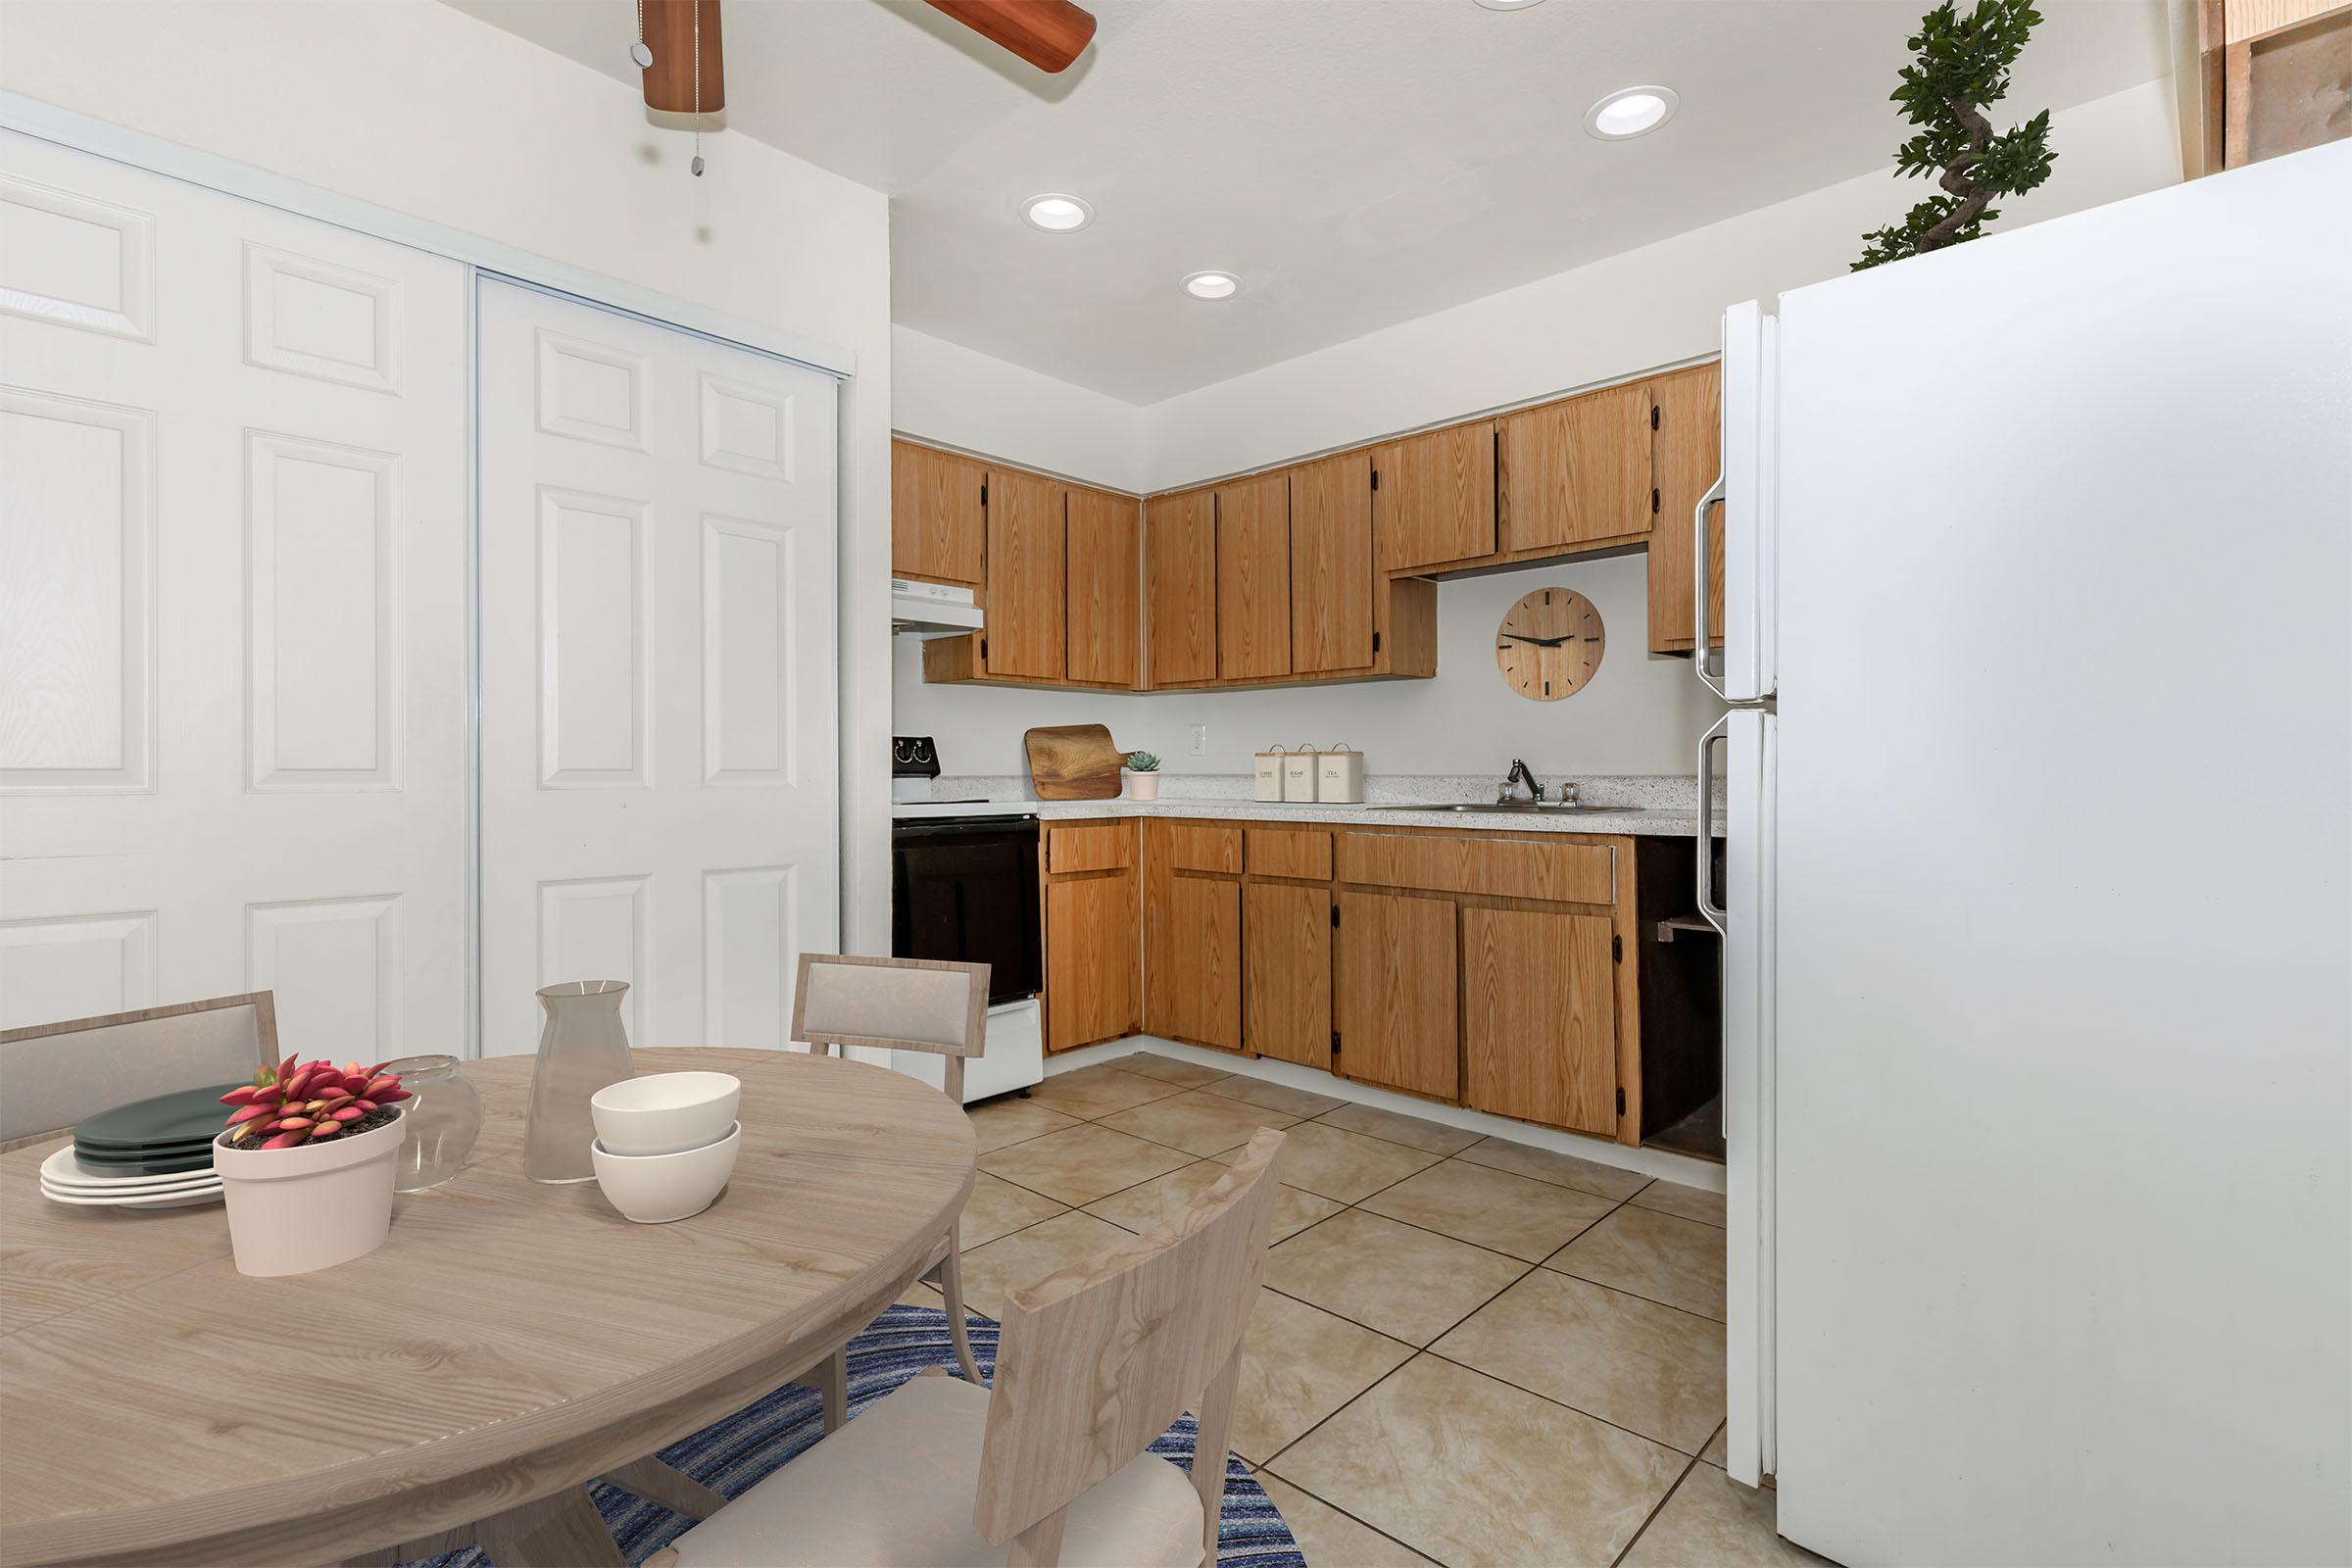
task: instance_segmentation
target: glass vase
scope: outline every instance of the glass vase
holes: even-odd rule
[[[619,1006],[630,986],[620,981],[583,981],[552,985],[537,992],[546,1015],[535,1066],[523,1154],[523,1172],[530,1181],[571,1184],[594,1179],[591,1147],[596,1136],[590,1102],[598,1090],[635,1075]]]
[[[456,1175],[474,1146],[483,1121],[480,1093],[461,1071],[458,1057],[442,1054],[401,1057],[386,1064],[385,1070],[400,1075],[403,1087],[413,1095],[406,1111],[407,1134],[399,1154],[394,1190],[403,1193],[422,1191],[446,1182]]]

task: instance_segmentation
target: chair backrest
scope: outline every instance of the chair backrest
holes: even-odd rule
[[[818,1051],[856,1046],[923,1052],[947,1056],[947,1092],[960,1104],[963,1058],[983,1055],[991,970],[987,963],[804,953],[800,955],[790,1037]]]
[[[1285,1135],[1268,1128],[1258,1133],[1226,1175],[1182,1213],[1098,1256],[1006,1293],[973,1522],[993,1544],[1024,1537],[1013,1561],[1051,1561],[1057,1550],[1063,1513],[1074,1499],[1138,1456],[1188,1407],[1200,1426],[1192,1479],[1202,1500],[1207,1538],[1213,1541],[1225,1480],[1225,1455],[1247,1324],[1259,1293],[1279,1189],[1274,1175]]]
[[[258,1066],[278,1061],[272,993],[262,991],[94,1017],[23,1027],[0,1032],[0,1148],[57,1135],[96,1112],[135,1099],[250,1078]]]

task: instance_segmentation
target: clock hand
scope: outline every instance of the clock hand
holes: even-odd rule
[[[1571,639],[1572,634],[1551,638],[1539,638],[1520,634],[1504,633],[1505,637],[1538,647],[1548,648],[1560,647]]]

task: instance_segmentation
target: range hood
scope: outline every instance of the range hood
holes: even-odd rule
[[[892,581],[893,633],[925,636],[959,634],[981,629],[984,621],[972,588],[949,586],[894,577]]]

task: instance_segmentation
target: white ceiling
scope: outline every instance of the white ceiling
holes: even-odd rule
[[[1887,99],[1925,0],[1557,0],[1502,14],[1464,0],[1086,0],[1102,24],[1089,53],[1058,77],[1035,71],[914,0],[727,0],[728,125],[893,197],[893,317],[898,322],[1135,403],[1148,403],[1883,167],[1906,130]],[[2006,111],[2066,108],[2164,74],[2169,68],[2164,0],[2041,0],[2046,22],[2024,54]],[[631,0],[450,0],[464,10],[634,85]],[[1605,145],[1583,132],[1583,114],[1604,92],[1652,81],[1678,90],[1680,114],[1650,136]],[[1075,235],[1044,235],[1018,220],[1020,199],[1042,191],[1073,191],[1097,206],[1097,222]],[[1215,305],[1188,298],[1178,279],[1206,267],[1239,272],[1245,293]]]

